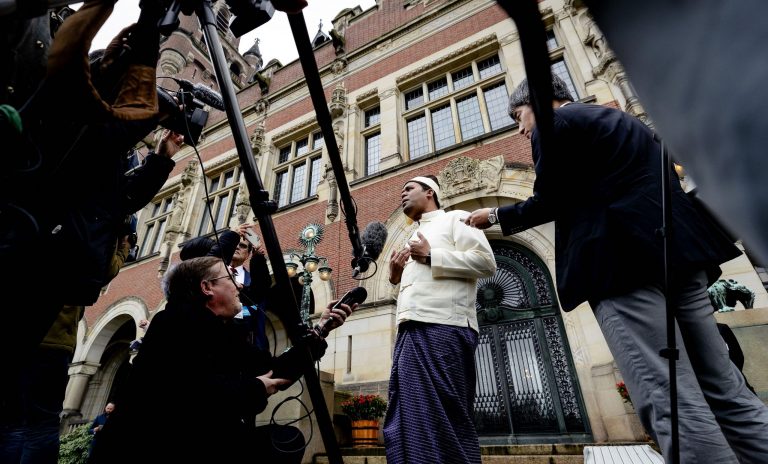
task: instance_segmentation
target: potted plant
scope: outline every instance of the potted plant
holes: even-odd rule
[[[624,382],[622,381],[621,381],[616,383],[616,387],[617,391],[625,403],[633,404],[632,403],[632,402],[627,388]]]
[[[384,415],[388,404],[380,396],[371,394],[373,395],[356,395],[342,402],[341,405],[342,411],[349,417],[352,422],[353,447],[362,447],[375,446],[378,442],[378,419]]]

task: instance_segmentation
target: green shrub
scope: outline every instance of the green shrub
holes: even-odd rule
[[[86,424],[76,428],[61,438],[58,464],[84,464],[87,462],[89,449],[93,436],[89,432],[89,426]]]

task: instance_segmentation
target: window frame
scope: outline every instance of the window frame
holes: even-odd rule
[[[273,169],[274,179],[272,186],[272,197],[277,203],[279,208],[286,208],[317,196],[317,189],[322,177],[322,171],[313,190],[312,184],[313,172],[313,162],[318,159],[322,160],[323,152],[325,148],[325,141],[319,128],[315,126],[307,130],[296,132],[279,142],[274,144],[279,155],[285,152],[286,148],[289,148],[287,159],[281,159],[278,155],[278,161]],[[300,198],[294,199],[296,175],[296,170],[305,166],[305,171],[300,189]],[[280,192],[280,196],[285,195],[285,201],[278,197],[277,187],[280,175],[286,173],[286,181]],[[320,170],[322,170],[322,161],[320,161]],[[300,149],[306,150],[299,154]]]
[[[365,106],[360,108],[361,114],[361,129],[360,131],[362,143],[362,149],[364,170],[365,176],[374,175],[380,171],[381,159],[381,109],[380,102],[376,99]],[[376,169],[372,170],[370,165],[368,139],[379,136],[378,151],[378,161],[376,164]],[[368,124],[368,113],[378,108],[378,120],[372,124]]]
[[[174,196],[175,192],[165,193],[162,197],[156,198],[145,207],[142,213],[141,230],[141,234],[137,234],[139,247],[137,261],[159,254],[167,227],[174,209]]]
[[[226,166],[213,172],[209,172],[204,180],[206,183],[208,198],[203,191],[203,207],[197,229],[197,236],[204,236],[215,231],[228,228],[231,220],[235,216],[236,203],[240,188],[244,181],[244,176],[242,170],[238,164]],[[223,211],[224,217],[218,226],[219,213],[222,213],[222,199],[226,196],[227,200],[227,208]],[[225,185],[228,173],[232,173],[230,185]],[[212,202],[209,215],[208,204]],[[215,183],[216,190],[214,190],[214,181]]]
[[[566,84],[570,83],[569,90],[572,94],[573,101],[578,101],[581,97],[580,86],[574,78],[574,74],[571,69],[568,63],[569,59],[566,57],[567,51],[565,46],[560,39],[558,31],[553,27],[547,27],[547,38],[549,42],[551,32],[551,37],[557,45],[549,49],[549,43],[548,44],[548,49],[550,61],[550,71],[554,72],[553,68],[557,63],[562,62],[564,68],[567,73],[568,77]]]
[[[402,111],[400,121],[403,126],[403,153],[408,161],[419,159],[447,150],[495,131],[508,129],[517,124],[509,117],[509,123],[496,129],[492,128],[490,115],[486,103],[485,90],[503,84],[508,90],[507,71],[499,48],[487,52],[474,54],[471,59],[464,59],[422,78],[418,82],[403,88],[400,104]],[[465,99],[474,97],[478,107],[482,124],[482,132],[465,138],[462,136],[461,121],[458,104]],[[436,141],[435,128],[433,114],[444,109],[446,105],[450,107],[450,119],[452,126],[454,142],[437,149],[438,141],[451,137],[443,137]],[[412,157],[412,143],[409,124],[422,117],[425,121],[426,129],[426,151]],[[482,78],[479,64],[495,56],[500,69],[495,73]],[[471,67],[472,82],[456,88],[453,76]],[[430,85],[443,80],[447,83],[447,92],[435,96],[430,93]],[[409,105],[408,96],[420,90],[422,102],[417,105]],[[445,126],[440,126],[441,132],[445,131]]]

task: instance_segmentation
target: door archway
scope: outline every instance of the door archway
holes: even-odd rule
[[[477,286],[477,311],[480,330],[478,347],[475,358],[477,373],[475,405],[475,422],[482,443],[578,442],[591,439],[588,422],[551,278],[545,265],[538,257],[525,248],[507,241],[491,241],[497,263],[497,271],[493,276],[479,280]]]

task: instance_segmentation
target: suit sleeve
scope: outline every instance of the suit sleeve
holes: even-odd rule
[[[215,243],[209,252],[207,256],[220,257],[228,266],[231,262],[232,256],[233,256],[240,239],[239,233],[229,230],[222,232],[219,236],[218,243]]]
[[[542,154],[539,131],[534,130],[531,143],[536,177],[533,188],[533,195],[524,201],[516,204],[500,207],[498,211],[498,218],[504,235],[510,235],[555,220],[556,214],[556,200],[555,196],[558,190],[567,188],[557,179],[561,178],[560,173],[566,170],[560,155],[559,143],[552,144],[552,153]],[[568,124],[555,112],[555,135],[560,139],[568,136]]]
[[[480,230],[466,225],[461,221],[449,221],[452,226],[455,246],[453,249],[431,248],[431,262],[432,276],[436,278],[478,278],[492,276],[496,270],[496,264],[492,249],[484,233]]]

